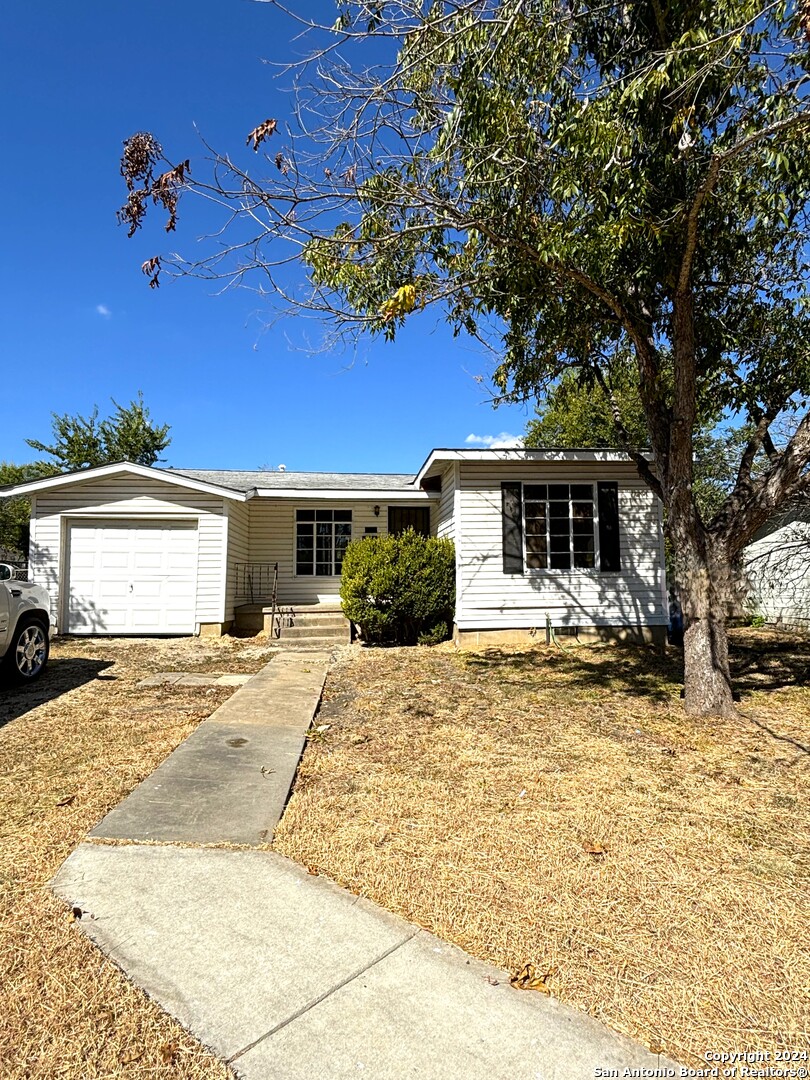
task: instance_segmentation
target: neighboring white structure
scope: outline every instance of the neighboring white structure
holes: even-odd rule
[[[754,614],[762,615],[768,624],[787,629],[810,631],[810,499],[805,499],[788,506],[767,523],[756,535],[744,552],[743,565],[749,588],[749,606]]]
[[[82,634],[218,633],[228,628],[240,606],[266,599],[275,570],[278,603],[286,607],[338,604],[342,553],[350,539],[407,528],[454,539],[457,548],[456,639],[483,642],[490,634],[524,636],[552,627],[621,634],[647,640],[664,637],[667,619],[661,508],[626,456],[616,451],[507,449],[499,450],[433,450],[417,475],[173,470],[120,463],[0,489],[1,496],[25,495],[32,499],[30,577],[50,590],[58,632]]]

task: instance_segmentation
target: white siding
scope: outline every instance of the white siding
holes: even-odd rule
[[[455,533],[454,508],[455,486],[455,467],[451,464],[443,472],[441,478],[441,493],[437,511],[437,524],[436,533],[438,537],[454,539]]]
[[[296,501],[289,499],[257,498],[249,501],[250,515],[250,561],[258,563],[279,563],[278,599],[281,604],[296,604],[338,603],[341,577],[296,576],[294,557],[296,541],[296,509],[328,509],[352,510],[352,540],[364,536],[366,527],[376,528],[379,535],[387,534],[388,504],[382,501],[337,499]],[[436,508],[431,502],[431,530],[435,531]],[[380,505],[379,517],[374,515],[374,505]],[[426,503],[422,501],[411,504],[425,507]],[[398,506],[412,505],[396,502]]]
[[[658,501],[630,466],[619,465],[515,463],[508,464],[461,463],[456,530],[458,568],[457,624],[460,629],[509,629],[545,627],[547,614],[553,626],[620,626],[661,625],[666,623],[662,583],[662,548]],[[502,565],[501,482],[592,482],[618,480],[622,572],[608,574],[597,571],[527,571],[520,575],[504,575]]]
[[[61,609],[60,590],[68,566],[63,546],[67,533],[66,522],[74,518],[91,518],[95,520],[181,518],[198,522],[199,546],[196,597],[196,622],[201,623],[224,621],[226,519],[223,499],[217,496],[184,490],[158,480],[121,476],[80,484],[72,484],[61,489],[38,493],[32,522],[29,560],[32,579],[48,589],[52,602],[52,615],[58,621]]]
[[[750,603],[755,612],[764,616],[767,622],[788,628],[810,631],[810,522],[810,504],[790,507],[771,522],[744,552],[743,564],[750,587]]]
[[[227,518],[227,552],[226,585],[224,619],[230,622],[234,617],[234,610],[236,603],[244,603],[244,599],[236,600],[236,575],[235,568],[237,563],[247,563],[250,559],[250,507],[252,503],[238,503],[228,502],[226,506]],[[253,500],[253,504],[259,501]]]

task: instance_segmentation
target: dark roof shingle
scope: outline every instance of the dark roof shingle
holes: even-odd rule
[[[409,489],[414,487],[414,474],[382,474],[278,471],[265,470],[255,471],[167,469],[163,471],[235,491],[246,492],[256,488],[273,489],[328,490],[332,491]]]

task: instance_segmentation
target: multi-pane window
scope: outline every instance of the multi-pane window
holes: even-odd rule
[[[351,540],[352,526],[352,510],[314,509],[299,509],[296,513],[296,575],[340,576],[345,550]]]
[[[592,484],[529,484],[523,486],[524,506],[524,528],[526,568],[562,570],[595,568],[594,490]]]

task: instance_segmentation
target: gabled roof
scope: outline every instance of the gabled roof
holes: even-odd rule
[[[160,480],[178,487],[217,495],[236,501],[246,501],[246,493],[225,486],[182,475],[170,470],[158,469],[127,462],[121,462],[53,476],[20,484],[0,487],[0,496],[37,494],[37,492],[56,489],[66,486],[89,482],[119,475],[125,475]]]
[[[522,448],[437,448],[432,450],[418,472],[415,483],[421,485],[427,477],[440,473],[446,463],[457,461],[480,462],[561,462],[565,463],[578,462],[613,462],[628,463],[632,460],[626,452],[616,449],[574,448],[568,447]]]
[[[264,471],[181,470],[151,467],[122,462],[49,477],[20,484],[0,487],[0,496],[28,495],[115,476],[132,476],[162,481],[187,490],[199,491],[242,502],[255,497],[332,498],[350,495],[355,498],[421,501],[429,496],[414,484],[414,474],[389,474]]]

